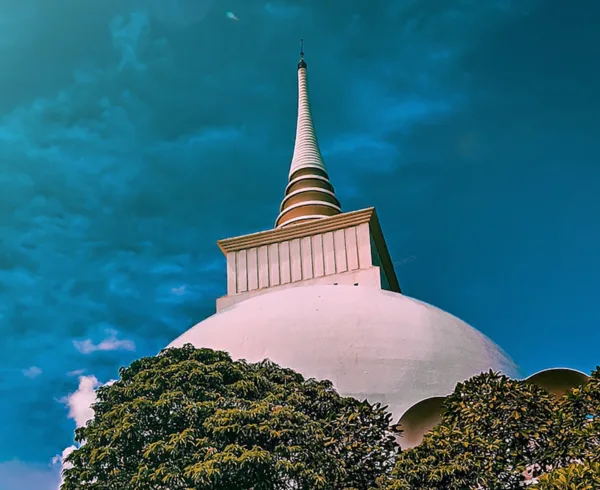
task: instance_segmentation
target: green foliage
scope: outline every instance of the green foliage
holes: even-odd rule
[[[573,464],[541,476],[536,484],[529,487],[532,490],[596,490],[600,489],[600,463],[594,462],[586,462],[582,464]]]
[[[165,350],[159,356],[140,359],[120,371],[120,382],[98,389],[94,420],[76,431],[76,440],[83,445],[66,459],[73,467],[64,471],[63,490],[183,490],[200,489],[205,490],[350,489],[365,490],[374,486],[376,477],[390,472],[397,447],[388,430],[390,416],[383,408],[338,395],[330,383],[304,379],[301,375],[268,362],[253,364],[232,361],[226,353],[186,346],[182,348]]]
[[[555,414],[557,429],[557,433],[555,437],[556,465],[562,466],[583,460],[587,460],[600,462],[600,366],[591,375],[589,382],[584,385],[573,389],[560,399],[555,409]]]
[[[453,394],[446,399],[441,423],[425,436],[420,446],[400,453],[389,431],[390,416],[383,408],[338,395],[328,381],[305,380],[301,375],[268,362],[253,364],[234,362],[226,353],[186,346],[180,349],[166,349],[158,357],[145,358],[120,371],[121,381],[99,389],[94,419],[76,432],[76,439],[83,445],[66,459],[73,467],[65,471],[63,490],[285,490],[369,490],[376,486],[384,490],[512,490],[523,487],[525,470],[539,481],[531,489],[600,489],[600,367],[593,372],[590,382],[557,399],[539,387],[490,372],[458,384]]]
[[[419,446],[399,454],[391,480],[380,479],[381,486],[389,490],[460,490],[482,488],[487,490],[516,489],[524,480],[523,473],[527,467],[544,468],[552,459],[552,453],[547,449],[552,435],[554,398],[541,388],[494,373],[490,371],[458,384],[453,394],[446,399],[441,423],[424,437],[423,442]]]

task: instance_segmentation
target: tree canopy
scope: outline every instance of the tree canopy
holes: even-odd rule
[[[300,374],[267,361],[254,364],[232,360],[227,353],[187,346],[165,350],[158,356],[141,359],[120,370],[120,381],[98,389],[94,418],[75,433],[81,446],[68,456],[62,490],[344,490],[513,490],[528,484],[533,490],[600,489],[600,367],[594,371],[587,383],[558,398],[532,383],[510,379],[495,372],[483,373],[457,385],[455,391],[445,399],[441,423],[428,433],[417,447],[401,452],[390,429],[391,416],[382,406],[339,396],[330,382],[303,378]]]
[[[458,490],[481,488],[491,490],[518,488],[520,483],[524,480],[523,473],[528,467],[545,467],[553,458],[547,448],[552,435],[554,398],[538,386],[511,379],[496,373],[490,372],[476,376],[465,382],[458,384],[453,394],[446,399],[441,423],[425,436],[420,445],[399,454],[391,480],[381,479],[382,486],[389,490],[435,490],[439,489]]]
[[[445,400],[441,423],[426,435],[419,446],[398,454],[392,477],[380,477],[380,485],[387,490],[431,490],[435,489],[458,490],[472,489],[499,490],[511,490],[532,484],[531,489],[599,489],[600,439],[600,369],[595,369],[586,385],[574,388],[561,397],[551,395],[541,388],[525,381],[512,380],[498,373],[484,373],[456,386],[455,392]]]
[[[600,366],[591,375],[589,380],[585,385],[576,387],[568,392],[561,398],[557,402],[555,413],[556,424],[558,429],[555,439],[556,452],[555,457],[557,466],[564,466],[577,461],[585,460],[600,462]]]
[[[600,489],[600,463],[595,463],[587,461],[583,463],[576,463],[550,472],[541,476],[536,484],[529,487],[532,490],[596,490]]]
[[[66,459],[73,467],[65,470],[62,490],[109,489],[138,490],[205,490],[350,489],[365,490],[375,486],[376,477],[391,471],[398,446],[389,431],[390,415],[382,407],[339,396],[328,381],[306,380],[299,374],[266,361],[258,364],[232,361],[227,353],[188,346],[166,349],[159,356],[143,358],[120,370],[120,380],[111,385],[99,388],[94,409],[95,417],[85,426],[76,430],[76,441],[82,445]]]

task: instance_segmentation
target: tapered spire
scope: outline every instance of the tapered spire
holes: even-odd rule
[[[280,211],[275,224],[277,228],[331,216],[342,213],[340,204],[334,193],[334,189],[330,182],[318,144],[311,114],[307,88],[307,65],[304,59],[303,40],[301,43],[300,60],[298,64],[298,114],[295,144],[289,175],[289,182],[285,190],[285,196],[280,207]]]

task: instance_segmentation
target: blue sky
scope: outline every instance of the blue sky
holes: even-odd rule
[[[526,375],[551,366],[568,366],[588,372],[600,362],[597,346],[600,342],[600,204],[600,67],[599,1],[580,0],[575,8],[560,0],[406,0],[365,2],[200,0],[4,1],[0,3],[0,241],[0,397],[0,489],[55,490],[58,466],[50,461],[72,444],[73,428],[87,418],[85,405],[94,386],[116,377],[118,368],[139,357],[154,354],[189,327],[214,311],[214,299],[225,291],[225,266],[215,240],[272,227],[286,182],[295,133],[297,40],[304,38],[315,124],[330,175],[345,211],[376,205],[393,259],[398,262],[397,273],[404,292],[453,313],[488,335],[512,356]]]

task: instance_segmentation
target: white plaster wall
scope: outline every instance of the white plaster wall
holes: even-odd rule
[[[315,279],[322,277],[370,268],[372,264],[370,235],[368,223],[325,233],[228,253],[227,258],[227,295],[233,295]]]
[[[513,376],[517,375],[517,367],[496,345],[479,332],[453,316],[427,304],[396,293],[369,287],[308,285],[303,287],[276,290],[247,299],[221,311],[193,327],[174,341],[171,346],[187,344],[228,351],[234,359],[245,359],[253,363],[268,358],[281,365],[298,371],[308,377],[331,380],[341,394],[388,404],[396,422],[409,407],[422,400],[435,396],[444,396],[453,391],[456,383],[491,368]]]
[[[277,286],[249,291],[232,295],[228,295],[218,298],[216,302],[216,308],[217,312],[229,307],[236,303],[243,301],[255,296],[269,293],[287,288],[296,288],[301,286],[322,285],[333,285],[356,286],[376,288],[381,290],[381,273],[379,267],[370,267],[363,269],[353,270],[343,273],[338,273],[331,275],[317,277],[296,282],[292,282]]]

